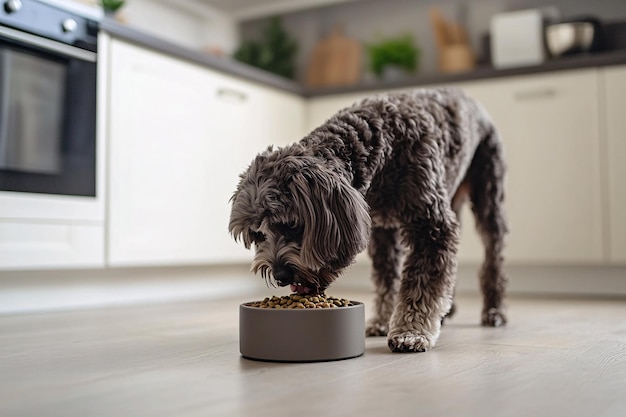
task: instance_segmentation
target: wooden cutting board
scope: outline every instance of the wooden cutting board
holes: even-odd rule
[[[347,85],[354,84],[358,82],[360,74],[362,54],[362,47],[360,43],[352,39],[348,38],[343,34],[341,29],[337,26],[329,36],[319,41],[312,51],[307,72],[306,83],[309,87],[317,87]]]

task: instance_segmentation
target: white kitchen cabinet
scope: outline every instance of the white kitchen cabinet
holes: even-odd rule
[[[604,160],[606,166],[609,221],[608,223],[609,257],[610,262],[618,264],[626,264],[626,187],[624,183],[626,176],[626,116],[624,112],[626,108],[626,65],[602,70],[603,91],[606,141]]]
[[[109,149],[108,260],[111,266],[198,264],[249,261],[252,255],[228,236],[229,199],[235,188],[240,173],[255,154],[267,146],[273,139],[282,144],[302,132],[304,104],[302,98],[278,92],[217,73],[202,67],[113,39],[110,46]],[[281,120],[275,113],[282,115],[286,120]]]
[[[602,190],[600,160],[598,71],[588,70],[562,72],[543,75],[524,76],[462,84],[463,88],[487,108],[502,136],[508,168],[505,203],[511,230],[506,251],[507,260],[516,263],[551,264],[595,264],[605,261],[605,246],[603,238],[603,221]],[[476,237],[466,238],[468,229],[464,229],[465,257],[469,260],[481,259],[482,249]],[[465,226],[474,225],[467,208],[464,214]]]
[[[239,178],[254,156],[271,144],[280,146],[296,141],[340,109],[375,91],[313,98],[306,102],[302,97],[243,80],[114,39],[110,45],[110,63],[108,128],[109,144],[108,260],[110,265],[194,264],[250,261],[252,254],[231,239],[227,232],[231,196]],[[462,83],[458,85],[485,105],[503,136],[508,167],[506,207],[511,228],[506,254],[509,262],[539,264],[595,264],[610,258],[616,260],[625,252],[620,211],[624,198],[616,180],[624,175],[615,159],[619,158],[621,142],[611,138],[608,153],[611,159],[610,219],[606,218],[600,160],[599,70],[593,69]],[[481,262],[483,250],[468,208],[463,213],[463,235],[459,255],[462,262]],[[620,90],[616,87],[607,95],[605,107],[620,109]],[[617,136],[623,122],[616,113],[608,115],[615,127],[608,131],[609,138]],[[606,71],[606,83],[623,83],[621,72]],[[611,239],[604,234],[606,223],[611,225]]]

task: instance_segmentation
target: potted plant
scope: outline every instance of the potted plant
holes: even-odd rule
[[[297,50],[297,43],[285,30],[282,25],[280,18],[276,17],[270,19],[262,34],[260,42],[252,41],[244,41],[234,55],[237,60],[287,78],[293,79],[295,76],[295,57]]]
[[[113,15],[125,4],[125,0],[100,0],[100,3],[106,15]]]
[[[419,50],[415,45],[412,37],[409,34],[385,39],[373,44],[366,45],[370,61],[370,69],[378,78],[396,78],[404,73],[413,73],[417,68],[419,56]]]

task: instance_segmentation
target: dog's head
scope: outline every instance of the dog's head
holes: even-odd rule
[[[232,198],[232,208],[229,226],[230,233],[248,248],[254,245],[256,252],[252,267],[253,272],[258,273],[270,283],[280,286],[291,285],[291,289],[300,293],[324,291],[346,266],[352,263],[356,255],[366,247],[369,235],[370,219],[367,205],[362,195],[350,185],[348,180],[330,168],[324,160],[311,155],[299,144],[273,151],[271,147],[256,157],[247,170],[241,176],[239,184]]]

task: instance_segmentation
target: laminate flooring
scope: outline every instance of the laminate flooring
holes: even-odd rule
[[[626,300],[540,299],[514,297],[508,300],[509,324],[506,328],[483,328],[479,326],[480,300],[476,297],[457,297],[458,314],[444,326],[437,348],[422,354],[393,354],[387,348],[385,338],[367,338],[364,356],[342,361],[315,363],[272,363],[241,359],[238,349],[238,304],[272,294],[270,290],[258,297],[242,296],[237,298],[25,315],[0,316],[0,417],[37,416],[371,416],[626,416]],[[328,291],[333,295],[365,301],[369,317],[372,294]]]

